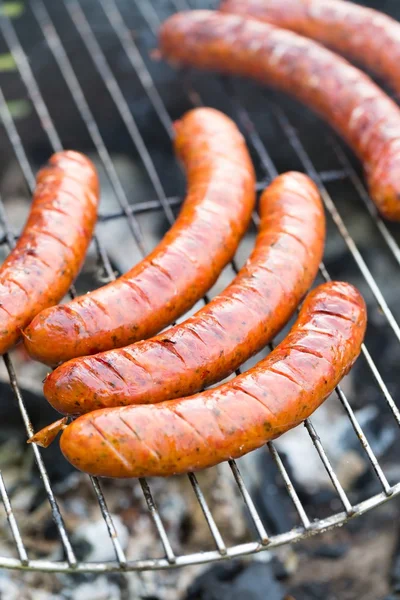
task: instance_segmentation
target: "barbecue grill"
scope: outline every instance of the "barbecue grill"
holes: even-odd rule
[[[67,142],[75,149],[96,152],[118,202],[117,210],[100,213],[100,223],[126,221],[139,252],[143,254],[148,250],[139,222],[140,214],[161,215],[171,225],[182,194],[166,192],[162,175],[141,132],[141,112],[127,96],[126,79],[133,78],[138,82],[146,105],[154,116],[154,128],[163,128],[168,136],[172,136],[171,106],[175,117],[182,112],[178,103],[172,104],[171,95],[175,93],[185,108],[203,103],[220,108],[234,117],[245,136],[257,167],[259,191],[278,173],[291,168],[305,171],[319,185],[329,220],[328,237],[345,246],[348,260],[370,306],[382,316],[382,326],[389,329],[396,342],[400,342],[400,328],[396,318],[396,306],[382,292],[372,259],[357,244],[347,223],[349,212],[344,199],[351,203],[381,252],[396,270],[400,264],[399,228],[380,219],[362,181],[357,163],[331,131],[301,107],[269,91],[225,78],[168,70],[172,85],[161,84],[167,67],[151,62],[149,50],[156,45],[156,33],[162,19],[176,11],[191,8],[212,8],[208,2],[150,2],[144,0],[126,4],[118,0],[100,0],[96,2],[73,0],[57,3],[63,18],[56,15],[54,4],[40,0],[32,0],[20,18],[12,18],[4,3],[0,24],[2,51],[11,53],[24,96],[30,103],[40,123],[42,143],[54,151],[62,150],[66,133],[62,102],[57,112],[48,108],[55,104],[45,90],[34,56],[39,46],[43,62],[53,61],[80,119],[79,127],[83,130],[75,146],[70,135]],[[115,560],[108,562],[83,562],[78,560],[40,450],[36,445],[31,447],[66,559],[29,558],[12,505],[12,500],[0,471],[0,493],[15,545],[15,556],[0,556],[0,568],[69,572],[101,572],[162,569],[208,562],[255,553],[293,542],[344,523],[378,506],[400,493],[400,481],[391,481],[385,473],[352,408],[353,398],[339,386],[330,401],[340,403],[358,438],[361,449],[380,486],[381,491],[354,504],[343,487],[311,419],[304,424],[341,504],[340,510],[315,520],[308,515],[275,443],[268,443],[265,451],[271,454],[297,514],[298,527],[270,536],[236,462],[229,461],[231,474],[243,502],[243,510],[254,526],[254,537],[244,544],[229,546],[224,540],[196,476],[192,473],[188,477],[216,548],[179,555],[175,553],[151,489],[152,484],[143,479],[139,480],[144,499],[163,548],[160,558],[128,559],[120,542],[99,481],[92,477],[91,483],[115,551]],[[125,129],[122,135],[132,143],[153,188],[148,198],[129,199],[112,160],[113,140],[102,133],[105,123],[96,117],[103,96],[107,97]],[[2,144],[12,150],[30,190],[34,187],[32,149],[5,96],[8,82],[0,93],[0,110],[5,140]],[[379,353],[373,359],[368,335],[359,360],[364,364],[378,395],[399,426],[400,413],[383,377]],[[80,45],[102,87],[101,94],[94,98],[86,94],[80,68],[81,57],[74,52],[75,42]],[[6,355],[4,360],[13,392],[28,436],[34,433],[11,358]],[[103,276],[111,280],[116,274],[99,234],[94,241]],[[15,238],[3,205],[0,201],[0,218],[4,227],[3,246],[12,248]],[[111,38],[120,48],[121,64],[110,65],[107,42]],[[36,39],[30,51],[25,50],[28,23],[34,23]],[[74,34],[74,39],[63,39],[62,25],[67,19]],[[329,265],[320,264],[320,280],[330,280]],[[306,129],[316,134],[304,141],[302,134]],[[268,132],[273,130],[275,143],[271,145]],[[85,148],[79,147],[79,139],[85,139]],[[257,227],[257,214],[253,214],[253,225]],[[234,260],[231,273],[238,270]],[[174,189],[169,178],[167,187]]]

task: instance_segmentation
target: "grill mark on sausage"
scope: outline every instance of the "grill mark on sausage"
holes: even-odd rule
[[[91,296],[82,296],[82,302],[94,304],[100,311],[103,315],[109,316],[109,314],[106,306],[95,298]]]
[[[307,255],[311,254],[310,253],[310,249],[304,241],[295,234],[291,232],[284,229],[281,229],[280,232],[291,237],[297,241],[306,251]]]
[[[273,366],[270,366],[269,369],[272,372],[285,378],[289,380],[293,383],[297,385],[298,387],[302,388],[301,384],[292,376],[288,374],[285,372],[280,371],[280,370]]]
[[[9,282],[14,284],[15,285],[24,292],[27,297],[29,297],[29,293],[28,292],[18,280],[11,277],[9,277],[7,278]]]
[[[232,388],[242,392],[247,396],[253,399],[259,404],[263,407],[264,411],[266,411],[271,415],[276,416],[270,408],[256,395],[250,392],[239,384],[237,383],[232,383]]]
[[[4,304],[0,302],[0,309],[4,311],[9,317],[14,318],[14,314],[13,316],[5,307]]]
[[[184,415],[182,415],[176,407],[174,407],[170,410],[172,410],[173,414],[183,421],[188,429],[193,433],[193,431],[201,442],[201,444],[207,444],[207,440],[204,438],[203,434],[200,433],[192,423],[188,421]]]
[[[295,350],[301,353],[312,355],[322,360],[324,360],[328,362],[327,360],[322,354],[315,350],[312,350],[306,347],[300,345],[294,344],[296,345],[291,345],[290,348],[291,350]]]
[[[126,460],[122,453],[119,452],[115,447],[108,439],[100,427],[99,428],[93,419],[90,422],[92,427],[102,439],[114,456],[116,456],[118,460],[124,467],[128,472],[131,467],[130,463]]]
[[[94,355],[93,357],[93,361],[99,363],[103,365],[116,375],[125,385],[126,381],[119,371],[113,365],[111,361],[108,361],[103,357],[99,355]]]
[[[158,340],[154,340],[154,344],[160,345],[166,348],[170,353],[174,355],[181,361],[184,366],[186,366],[186,362],[184,359],[176,349],[174,346],[174,342],[170,340],[165,338],[166,339]]]
[[[321,308],[321,309],[315,311],[315,314],[325,315],[332,316],[336,318],[340,318],[347,321],[352,322],[354,322],[352,318],[342,314],[326,309]]]
[[[150,264],[160,271],[168,280],[172,282],[174,286],[176,282],[169,272],[158,263],[154,262],[155,261],[150,261]]]
[[[35,261],[36,261],[43,264],[46,268],[52,268],[50,264],[44,260],[42,256],[36,253],[34,253],[33,256],[35,257]]]
[[[141,443],[158,462],[161,458],[161,455],[159,453],[156,448],[151,448],[146,442],[130,424],[123,418],[122,414],[120,414],[119,417],[120,421],[124,424],[129,431],[132,432]]]
[[[136,292],[137,296],[138,296],[149,306],[153,305],[152,304],[151,300],[147,293],[142,289],[140,285],[136,284],[133,280],[128,278],[129,277],[122,277],[121,282],[129,287]]]
[[[77,318],[80,323],[81,323],[84,330],[85,331],[87,331],[87,324],[85,320],[78,310],[76,310],[70,306],[70,304],[66,303],[68,304],[63,304],[58,307],[60,310],[75,318]]]
[[[133,363],[139,368],[145,372],[147,376],[149,376],[152,381],[153,381],[153,376],[150,370],[144,365],[139,362],[128,350],[124,348],[120,348],[119,351],[128,361]]]
[[[321,335],[329,337],[333,339],[336,339],[337,336],[327,331],[322,329],[309,326],[308,325],[305,329],[304,327],[304,331],[309,332],[313,332],[318,334]]]
[[[184,323],[184,326],[186,330],[190,331],[192,335],[198,339],[206,348],[207,346],[207,344],[197,332],[195,328],[190,325],[190,323]]]

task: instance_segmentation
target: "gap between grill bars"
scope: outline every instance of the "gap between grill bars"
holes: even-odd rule
[[[258,540],[230,548],[226,546],[195,476],[190,474],[189,480],[215,544],[217,550],[181,556],[175,555],[148,484],[145,480],[139,480],[145,501],[167,558],[128,561],[121,546],[98,480],[91,478],[94,491],[116,553],[116,561],[109,563],[83,563],[77,561],[38,448],[33,446],[36,461],[45,487],[67,560],[58,562],[28,559],[4,482],[0,473],[0,492],[17,550],[18,559],[0,558],[0,566],[44,570],[108,572],[123,569],[151,569],[199,563],[256,552],[266,547],[274,547],[345,522],[349,516],[358,515],[380,504],[390,496],[400,493],[400,484],[390,486],[342,390],[338,388],[338,395],[383,489],[382,493],[353,507],[335,473],[312,423],[306,422],[307,430],[343,505],[345,511],[311,524],[288,473],[273,443],[268,446],[299,517],[302,526],[287,533],[269,537],[235,461],[229,461],[230,468],[257,534]],[[174,219],[171,207],[180,203],[178,198],[167,198],[157,171],[117,80],[78,0],[65,0],[64,4],[88,52],[125,125],[153,185],[155,199],[130,206],[93,114],[45,5],[42,0],[33,0],[30,7],[41,29],[45,40],[58,65],[101,160],[121,208],[120,212],[101,216],[105,220],[126,218],[132,234],[143,255],[147,250],[136,216],[139,212],[162,209],[170,224]],[[279,112],[278,119],[284,133],[296,151],[306,171],[318,183],[327,206],[348,246],[398,339],[400,331],[378,287],[343,224],[329,195],[324,187],[324,182],[347,178],[352,181],[395,259],[400,263],[400,250],[385,224],[377,217],[368,195],[339,145],[332,141],[342,169],[317,173],[286,116]],[[154,82],[127,26],[115,0],[99,0],[99,4],[121,44],[131,65],[168,135],[172,138],[171,119]],[[61,150],[62,144],[12,22],[1,16],[1,30],[18,66],[22,79],[47,136],[54,150]],[[266,182],[277,174],[275,166],[247,111],[239,102],[235,94],[229,94],[239,122],[264,169]],[[30,190],[34,184],[34,177],[25,149],[0,90],[0,116]],[[398,423],[400,423],[399,412],[371,356],[364,346],[363,352],[372,373]],[[6,356],[5,361],[14,393],[28,433],[33,433],[10,359]],[[154,34],[160,22],[152,4],[141,1],[137,6]],[[97,238],[96,248],[105,271],[111,279],[114,275],[105,250]],[[4,207],[0,201],[0,216],[5,226],[4,242],[13,245],[14,237],[5,217]],[[190,100],[201,101],[198,92],[191,88],[188,92]],[[189,8],[185,1],[176,1],[177,9]],[[322,264],[321,273],[326,280],[329,276]],[[256,186],[260,191],[266,185],[263,180]],[[223,90],[231,84],[222,80]]]

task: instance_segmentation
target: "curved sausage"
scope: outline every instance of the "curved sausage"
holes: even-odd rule
[[[384,77],[396,92],[400,94],[400,24],[390,17],[376,10],[341,0],[262,0],[224,0],[220,8],[221,11],[249,16],[266,21],[280,27],[292,30],[304,36],[312,38],[362,64],[380,77]]]
[[[29,217],[15,247],[0,268],[0,353],[5,353],[20,337],[21,331],[41,310],[55,304],[62,299],[81,268],[95,226],[99,196],[99,185],[95,167],[87,157],[75,151],[64,151],[53,155],[46,166],[39,171]]]
[[[349,370],[359,354],[366,327],[366,308],[360,293],[349,284],[334,282],[321,285],[309,295],[302,308],[298,320],[285,340],[265,359],[254,368],[221,386],[193,396],[155,404],[98,410],[80,417],[64,429],[60,442],[62,453],[76,468],[94,475],[112,477],[168,476],[210,467],[222,461],[241,456],[294,427],[310,415],[324,400]]]
[[[41,312],[25,331],[26,348],[32,357],[50,365],[54,365],[72,358],[123,346],[155,334],[191,307],[215,282],[224,266],[232,259],[239,242],[248,226],[255,200],[255,177],[253,167],[243,137],[230,119],[218,111],[207,107],[189,111],[175,126],[175,150],[185,165],[188,181],[188,193],[178,219],[151,254],[116,281],[63,305]]]
[[[400,109],[388,96],[363,73],[332,52],[312,41],[290,31],[279,29],[269,24],[235,15],[205,11],[192,11],[174,15],[163,24],[160,33],[160,46],[162,55],[169,60],[181,64],[231,74],[247,76],[293,95],[325,118],[340,133],[362,160],[372,197],[378,209],[387,219],[400,220]]]
[[[260,200],[260,228],[255,247],[249,260],[228,288],[188,320],[151,339],[120,349],[75,359],[62,365],[47,377],[44,386],[44,395],[53,406],[62,413],[79,414],[99,408],[124,405],[153,403],[194,393],[228,376],[245,361],[262,348],[282,329],[313,282],[323,253],[325,226],[324,212],[317,188],[306,175],[292,172],[279,176],[263,193]]]

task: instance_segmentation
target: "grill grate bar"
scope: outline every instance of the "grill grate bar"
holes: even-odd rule
[[[5,231],[4,239],[4,243],[11,249],[15,246],[15,241],[16,237],[11,229],[10,225],[9,225],[3,202],[0,197],[0,220],[2,224]]]
[[[348,174],[346,170],[345,169],[339,170],[334,170],[320,171],[318,174],[320,180],[325,183],[328,182],[332,182],[342,180],[348,178]]]
[[[27,89],[40,119],[42,127],[46,132],[53,148],[57,152],[62,150],[62,145],[58,134],[55,128],[34,76],[28,60],[20,43],[10,19],[3,16],[0,19],[0,28],[15,61],[22,79]]]
[[[174,223],[174,216],[170,207],[166,201],[166,196],[156,169],[149,152],[146,146],[119,85],[108,64],[105,56],[78,1],[79,0],[66,0],[65,5],[78,31],[97,70],[101,76],[127,129],[129,134],[139,153],[144,166],[152,183],[157,196],[162,204],[170,224]]]
[[[57,32],[51,20],[48,12],[42,0],[35,0],[32,4],[32,10],[64,78],[70,90],[73,99],[92,139],[112,186],[118,202],[127,218],[129,227],[140,251],[145,257],[146,251],[141,230],[137,221],[133,216],[127,196],[121,183],[92,112],[88,104],[80,84],[77,78]]]
[[[375,205],[369,195],[365,186],[351,164],[344,151],[334,137],[331,134],[328,139],[339,161],[343,167],[347,177],[349,178],[367,209],[377,227],[390,250],[398,264],[400,265],[400,249],[398,244],[379,215]],[[321,179],[321,174],[319,176]]]
[[[220,76],[219,78],[221,81],[226,92],[229,97],[241,124],[250,142],[257,154],[264,170],[271,180],[278,176],[279,173],[270,156],[257,130],[254,126],[248,112],[245,108],[239,101],[234,91],[233,86],[228,78]]]
[[[396,420],[399,426],[400,424],[400,412],[384,381],[377,368],[368,350],[364,344],[362,344],[362,352],[378,384],[382,391],[386,401]]]
[[[57,528],[66,556],[68,562],[71,567],[74,567],[78,564],[64,524],[57,501],[51,486],[48,474],[38,447],[36,444],[32,444],[35,460],[47,494],[49,501],[53,518]],[[22,416],[25,427],[28,437],[32,436],[34,432],[24,403],[22,395],[19,389],[14,368],[8,354],[4,354],[3,358],[9,377],[12,390],[17,401],[20,412]]]
[[[293,484],[284,465],[282,460],[277,451],[273,442],[268,442],[267,445],[275,463],[277,466],[283,479],[288,492],[290,497],[301,520],[303,527],[306,529],[310,528],[310,521],[300,500]]]
[[[1,88],[0,89],[0,116],[17,158],[24,176],[27,182],[30,192],[33,192],[35,185],[35,177],[24,149],[21,139],[9,110]]]
[[[97,477],[89,476],[94,489],[98,503],[110,537],[112,542],[118,563],[124,569],[127,565],[127,559],[119,541],[117,533],[108,508],[106,502],[104,495]]]
[[[400,328],[369,269],[355,243],[348,231],[342,219],[326,189],[318,179],[318,175],[295,130],[287,117],[279,107],[274,104],[274,111],[281,126],[291,145],[296,152],[305,168],[307,173],[319,184],[321,194],[325,205],[332,217],[351,254],[364,277],[379,306],[395,334],[400,343]]]
[[[342,486],[339,481],[333,468],[326,454],[320,439],[309,418],[304,423],[307,430],[329,476],[339,496],[345,510],[348,516],[353,514],[354,510]]]
[[[220,532],[217,526],[203,494],[199,485],[196,477],[193,473],[189,473],[188,477],[201,508],[215,543],[218,550],[221,555],[226,555],[227,549]]]
[[[0,471],[0,493],[6,514],[7,518],[11,531],[13,537],[15,542],[20,560],[22,566],[27,566],[29,563],[29,561],[25,547],[23,543],[22,539],[11,505],[4,481],[2,473]]]
[[[344,408],[348,415],[355,432],[362,446],[363,447],[374,470],[379,479],[384,491],[388,496],[392,494],[392,489],[385,476],[374,453],[371,448],[365,435],[355,416],[354,412],[351,407],[345,395],[339,386],[338,386],[336,390],[340,400]]]
[[[101,6],[116,34],[129,60],[140,80],[158,116],[170,138],[173,139],[173,122],[155,85],[152,78],[134,41],[130,31],[123,21],[122,16],[114,0],[100,0]]]
[[[152,495],[149,486],[147,482],[144,478],[139,478],[139,480],[147,506],[154,524],[156,528],[165,552],[167,560],[169,564],[174,564],[176,561],[176,557],[174,553],[170,543],[164,526],[161,519],[159,512]]]
[[[260,517],[256,509],[253,501],[246,487],[238,467],[236,461],[230,459],[229,464],[231,469],[237,485],[248,510],[261,542],[263,545],[267,545],[269,542],[269,538],[267,533],[264,527]]]

